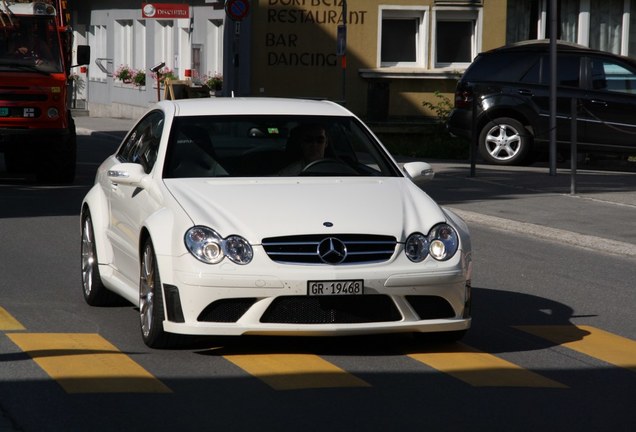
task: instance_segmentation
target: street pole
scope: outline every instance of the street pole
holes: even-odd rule
[[[549,165],[550,163],[549,174],[556,177],[556,151],[557,123],[556,118],[557,96],[557,48],[556,44],[557,36],[557,0],[550,0],[550,70],[550,92],[549,101],[550,109],[549,132]]]
[[[346,45],[347,23],[347,0],[342,0],[342,34],[340,35],[341,41],[341,58],[342,80],[342,103],[346,105],[346,69],[347,65],[346,52]]]
[[[577,135],[577,118],[578,98],[572,98],[571,101],[571,150],[570,154],[571,174],[571,194],[574,195],[576,194],[576,183],[577,161],[578,156],[577,145],[578,136]]]

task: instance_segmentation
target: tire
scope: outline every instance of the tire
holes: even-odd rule
[[[140,268],[139,305],[141,331],[143,340],[146,345],[151,348],[170,348],[179,345],[180,339],[178,335],[168,333],[163,330],[163,321],[165,317],[162,290],[162,286],[154,248],[151,240],[147,239],[144,244],[141,257]]]
[[[82,219],[81,236],[81,270],[83,293],[86,303],[92,306],[107,306],[113,304],[118,297],[104,286],[101,279],[99,270],[93,226],[90,213],[88,210],[83,213]]]
[[[489,122],[482,128],[479,137],[479,151],[484,160],[489,163],[500,165],[520,165],[527,161],[530,151],[532,141],[532,137],[529,131],[517,120],[510,118],[502,117]]]

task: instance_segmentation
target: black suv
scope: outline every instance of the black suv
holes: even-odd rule
[[[460,79],[455,94],[455,106],[446,125],[453,135],[470,138],[472,133],[473,105],[476,110],[474,131],[478,136],[479,151],[487,162],[503,165],[523,164],[535,150],[546,150],[549,139],[549,87],[550,83],[549,40],[518,43],[479,54]],[[576,97],[577,136],[580,152],[624,152],[636,154],[636,60],[590,49],[577,45],[559,42],[557,46],[557,143],[560,151],[569,155],[572,105],[571,100]]]

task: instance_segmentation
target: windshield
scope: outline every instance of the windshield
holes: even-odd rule
[[[176,118],[173,124],[164,169],[164,178],[205,177],[243,177],[266,176],[290,177],[301,176],[399,176],[397,169],[384,151],[358,120],[352,117],[243,115],[239,116],[204,116]]]
[[[0,70],[22,71],[27,72],[32,71],[49,73],[54,72],[62,72],[62,68],[58,36],[53,17],[30,17],[11,15],[11,21],[5,20],[0,25]]]

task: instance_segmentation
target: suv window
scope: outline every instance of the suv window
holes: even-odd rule
[[[627,65],[621,64],[612,60],[597,58],[591,58],[592,85],[592,89],[624,93],[636,94],[636,72]]]
[[[567,87],[580,87],[580,57],[576,55],[567,55],[559,54],[557,58],[557,85]],[[550,65],[549,56],[546,55],[541,58],[541,72],[540,81],[542,85],[550,85]]]
[[[494,81],[509,82],[517,82],[527,75],[529,69],[536,63],[538,63],[538,54],[525,52],[504,52],[478,56],[474,63],[466,72],[464,79],[468,81],[475,81],[490,82]]]

